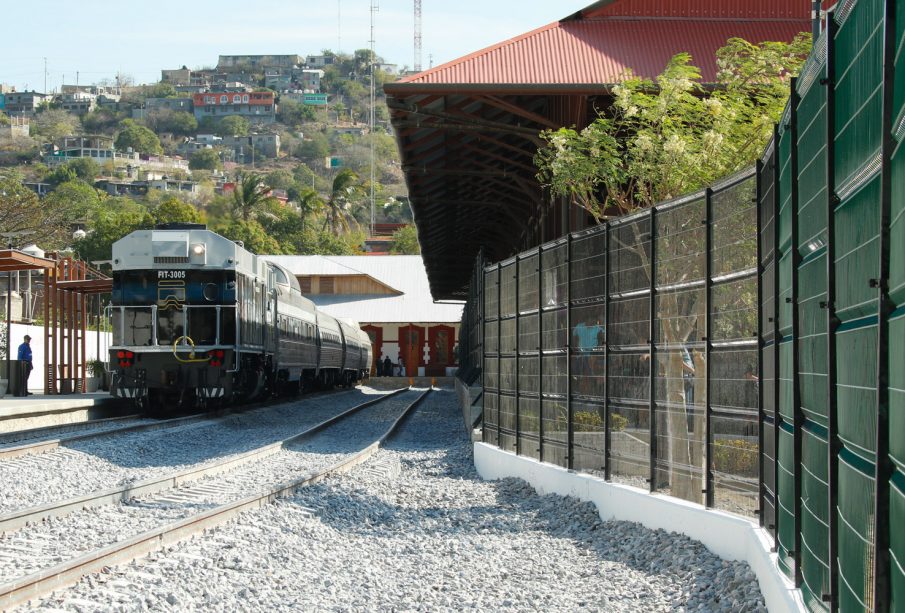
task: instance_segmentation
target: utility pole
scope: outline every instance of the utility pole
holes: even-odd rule
[[[370,11],[371,18],[370,23],[370,90],[369,127],[370,159],[370,236],[374,235],[376,223],[375,198],[375,145],[374,141],[375,119],[375,66],[376,62],[374,29],[375,13],[379,11],[377,0],[371,0]]]
[[[414,0],[414,71],[419,73],[422,69],[422,4],[421,0]]]
[[[45,57],[43,58],[44,64],[44,88],[43,93],[47,94],[47,77],[48,73],[47,66],[47,58]]]

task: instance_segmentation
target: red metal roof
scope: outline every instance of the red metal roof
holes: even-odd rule
[[[705,82],[715,80],[716,72],[715,52],[734,36],[757,42],[792,39],[798,32],[809,30],[809,23],[800,21],[716,21],[689,23],[685,21],[663,20],[651,21],[596,20],[558,23],[547,26],[405,79],[398,83],[523,84],[593,84],[614,83],[629,67],[637,76],[652,77],[658,75],[672,56],[684,50],[692,54],[694,64],[700,67]]]
[[[622,0],[613,2],[601,2],[584,9],[581,14],[586,18],[621,16],[662,18],[677,17],[704,19],[810,19],[811,0],[758,0],[757,2],[733,0],[652,0]]]

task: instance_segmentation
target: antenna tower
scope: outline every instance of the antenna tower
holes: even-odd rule
[[[374,235],[376,224],[375,197],[375,145],[374,141],[375,119],[375,104],[376,100],[375,87],[375,66],[376,62],[374,29],[375,13],[379,12],[378,0],[371,0],[370,9],[370,52],[369,56],[370,70],[370,92],[369,125],[370,163],[370,235]]]
[[[422,4],[421,0],[414,0],[414,71],[419,73],[422,69]]]

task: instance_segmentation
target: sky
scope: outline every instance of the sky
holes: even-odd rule
[[[233,0],[157,1],[113,0],[36,0],[6,4],[0,13],[0,82],[24,90],[44,90],[46,61],[46,90],[58,90],[62,82],[83,84],[114,78],[118,72],[131,76],[135,83],[158,82],[161,69],[214,67],[219,55],[289,54],[308,55],[328,49],[348,52],[369,47],[371,1],[379,7],[374,14],[375,51],[387,62],[412,67],[413,63],[414,0]],[[435,66],[563,18],[592,3],[587,0],[422,0],[422,69]]]

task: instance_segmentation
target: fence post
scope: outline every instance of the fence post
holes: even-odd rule
[[[521,407],[520,406],[521,399],[520,388],[520,345],[521,325],[520,310],[521,306],[520,283],[521,258],[519,254],[515,257],[514,268],[515,272],[514,276],[515,316],[515,429],[515,451],[516,455],[521,455],[520,418]]]
[[[544,435],[543,420],[543,349],[544,345],[543,334],[543,246],[539,246],[538,250],[536,274],[537,274],[537,306],[538,330],[537,334],[538,368],[538,403],[537,407],[538,415],[538,449],[537,447],[538,458],[540,462],[544,461],[543,439]]]
[[[497,448],[501,448],[501,435],[502,375],[501,365],[502,347],[501,327],[502,322],[501,318],[502,304],[501,305],[502,267],[499,261],[496,266],[497,273],[496,276],[497,294],[496,307],[497,329],[497,415],[496,423],[497,427]]]
[[[762,175],[765,171],[763,161],[759,158],[756,162],[756,194],[755,198],[756,206],[756,224],[757,242],[756,246],[757,270],[757,349],[756,372],[759,379],[757,386],[758,431],[758,522],[761,527],[765,527],[764,445],[763,378],[763,361],[762,356],[764,347],[763,312],[763,276],[764,272],[762,236],[763,230],[763,222],[761,210],[761,202],[763,197],[762,180]]]
[[[774,125],[773,187],[773,226],[774,234],[773,239],[774,277],[773,300],[774,304],[773,355],[773,397],[774,475],[774,505],[775,509],[773,531],[774,541],[772,552],[778,552],[779,542],[780,497],[779,492],[779,455],[780,443],[779,439],[780,407],[780,334],[779,330],[780,308],[779,299],[780,293],[779,254],[780,236],[779,211],[781,194],[780,175],[780,154],[778,125]]]
[[[838,407],[836,387],[836,354],[837,350],[836,335],[840,322],[836,314],[835,227],[835,208],[840,203],[835,191],[835,40],[839,27],[832,13],[827,16],[828,29],[825,34],[827,49],[825,78],[821,83],[827,87],[826,102],[826,168],[827,190],[827,248],[826,259],[827,289],[826,308],[827,330],[827,397],[828,455],[827,460],[828,504],[828,557],[829,589],[827,594],[822,594],[822,600],[828,604],[831,613],[837,612],[839,603],[838,570],[836,560],[838,553],[838,522],[836,510],[838,502],[838,457],[841,447],[838,435]]]
[[[604,254],[605,266],[603,295],[604,295],[604,388],[605,436],[604,476],[606,481],[611,481],[611,446],[612,442],[611,419],[611,409],[609,401],[609,385],[610,381],[609,368],[609,340],[610,336],[609,307],[610,302],[609,293],[610,261],[609,252],[610,238],[609,234],[610,230],[609,222],[605,222],[603,233],[604,237]]]
[[[803,577],[801,568],[802,548],[801,532],[802,458],[802,432],[804,420],[800,397],[799,314],[798,304],[799,296],[799,270],[802,258],[798,247],[799,241],[799,225],[798,221],[799,205],[798,190],[794,188],[798,175],[798,143],[797,108],[800,102],[797,90],[797,77],[791,78],[790,111],[790,174],[793,182],[790,195],[791,256],[791,281],[792,365],[793,423],[794,427],[793,450],[794,496],[793,507],[794,535],[792,556],[794,561],[794,579],[796,587],[802,585]]]
[[[712,224],[713,220],[712,201],[713,191],[709,186],[705,192],[705,329],[704,339],[705,363],[705,469],[704,473],[705,483],[704,493],[705,497],[705,506],[709,508],[714,506],[713,465],[712,407],[711,396],[712,390],[711,379],[712,319],[711,315],[712,309]]]
[[[565,264],[566,272],[566,355],[566,391],[567,413],[567,468],[574,469],[574,438],[572,392],[571,360],[572,356],[572,323],[571,319],[572,303],[571,280],[572,242],[572,235],[570,231],[567,235]]]
[[[649,489],[652,493],[656,488],[657,427],[655,409],[656,364],[655,356],[656,308],[655,302],[656,284],[656,209],[651,207],[649,215],[650,233],[650,259],[649,263],[650,273],[649,302],[649,336],[648,340],[649,352],[649,457],[650,464],[649,469]]]
[[[896,44],[896,0],[885,0],[884,23],[882,146],[880,238],[878,278],[870,282],[878,290],[877,307],[878,326],[877,389],[876,474],[874,510],[874,567],[873,604],[876,611],[884,613],[890,609],[891,600],[890,515],[890,497],[889,484],[894,470],[889,454],[889,317],[894,309],[889,295],[891,203],[892,197],[892,172],[890,160],[897,144],[893,134]]]

